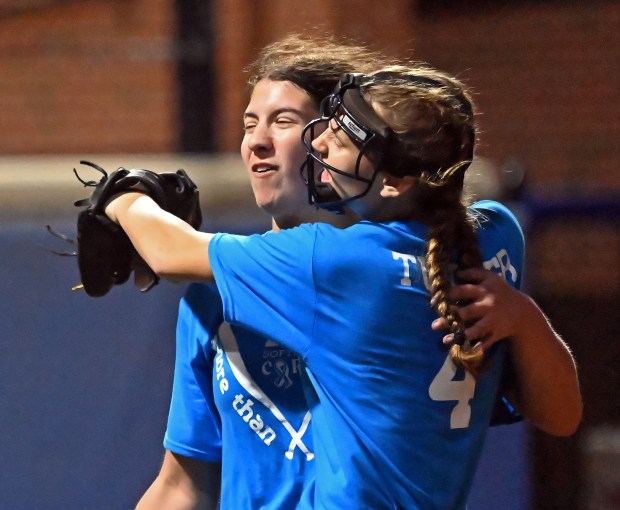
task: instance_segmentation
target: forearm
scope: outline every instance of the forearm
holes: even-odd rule
[[[509,347],[517,379],[515,388],[517,403],[523,415],[537,427],[548,433],[561,436],[572,434],[579,425],[582,415],[582,404],[576,367],[572,356],[567,346],[551,326],[543,313],[533,300],[522,293],[519,305],[515,310],[518,316],[515,322],[518,326],[517,332],[509,341]]]
[[[111,220],[119,224],[127,234],[138,252],[155,273],[165,278],[199,281],[213,281],[213,276],[208,255],[208,248],[211,235],[196,231],[189,225],[175,216],[163,210],[148,196],[136,193],[127,193],[113,200],[106,208],[106,213]]]

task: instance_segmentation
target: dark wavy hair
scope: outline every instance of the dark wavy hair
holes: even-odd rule
[[[289,81],[305,91],[314,99],[317,108],[322,100],[332,92],[341,75],[348,72],[369,72],[379,66],[387,64],[387,59],[378,52],[371,50],[364,45],[349,39],[339,38],[329,35],[319,37],[291,34],[280,40],[272,43],[263,48],[256,60],[244,70],[249,74],[248,84],[251,89],[262,79],[277,81]]]

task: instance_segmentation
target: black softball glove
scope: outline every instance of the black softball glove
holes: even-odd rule
[[[78,207],[87,207],[78,214],[77,229],[77,250],[78,264],[83,287],[89,296],[98,297],[107,294],[114,285],[125,284],[134,270],[136,275],[136,282],[142,280],[141,291],[148,291],[160,280],[138,254],[124,231],[105,216],[105,206],[113,198],[124,193],[139,192],[149,195],[160,207],[185,221],[195,229],[200,227],[202,218],[197,187],[184,170],[160,174],[144,169],[127,169],[120,167],[109,175],[102,167],[87,161],[80,161],[81,164],[94,168],[104,175],[99,181],[83,181],[74,168],[74,173],[85,186],[95,187],[91,197],[75,202]]]

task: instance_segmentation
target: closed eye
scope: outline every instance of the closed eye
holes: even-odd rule
[[[328,129],[326,131],[326,137],[331,140],[332,140],[334,144],[338,147],[343,147],[346,145],[340,137],[342,136],[340,127],[332,121],[329,125]]]
[[[299,123],[290,118],[286,117],[280,117],[276,119],[276,123],[281,126],[291,125]]]
[[[258,120],[257,116],[252,113],[246,112],[243,117],[243,129],[247,134],[247,132],[251,132],[256,126],[258,122]]]

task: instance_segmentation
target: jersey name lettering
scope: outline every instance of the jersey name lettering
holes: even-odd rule
[[[428,279],[428,272],[425,263],[425,257],[401,253],[392,251],[393,260],[401,260],[403,265],[403,275],[400,281],[401,285],[411,287],[415,283],[421,281],[426,289],[430,291],[430,285]]]
[[[427,291],[431,289],[428,278],[428,272],[424,257],[396,252],[392,251],[393,260],[402,260],[402,275],[400,281],[401,285],[410,287],[415,283],[422,281]],[[502,248],[492,257],[488,260],[483,262],[483,267],[488,270],[494,271],[501,275],[504,279],[516,282],[518,275],[516,269],[511,263],[509,255],[506,249]]]
[[[509,272],[510,276],[510,281],[516,282],[518,274],[515,267],[511,264],[509,255],[506,249],[502,249],[493,257],[483,263],[485,269],[497,272],[506,280],[508,280],[507,275]]]

